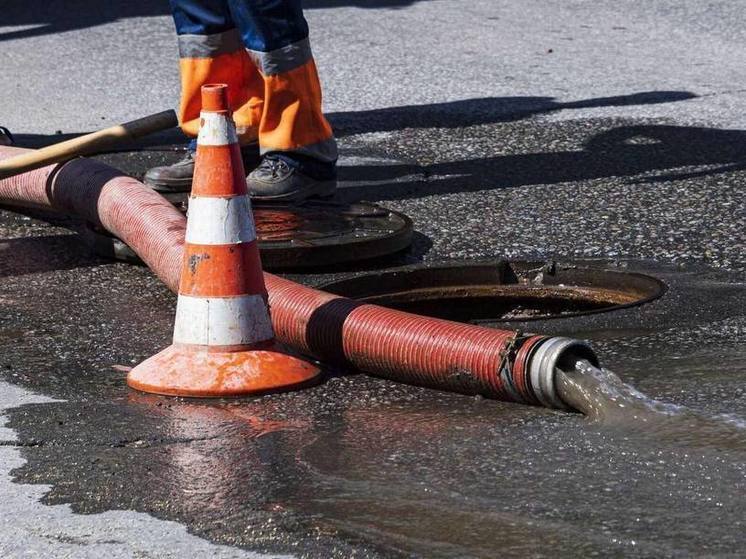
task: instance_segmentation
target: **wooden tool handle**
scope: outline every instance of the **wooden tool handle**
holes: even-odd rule
[[[123,141],[137,138],[152,133],[174,127],[179,123],[174,110],[169,110],[78,137],[19,155],[0,162],[0,179],[36,169],[50,164],[62,162],[81,155],[104,151]]]

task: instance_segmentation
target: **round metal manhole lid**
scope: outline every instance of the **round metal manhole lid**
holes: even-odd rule
[[[407,248],[411,243],[413,227],[412,222],[406,215],[369,203],[348,204],[323,201],[308,201],[300,205],[292,206],[263,204],[254,206],[254,215],[262,260],[265,266],[272,269],[287,269],[326,266],[376,258],[396,253]]]
[[[369,203],[346,204],[326,201],[308,201],[298,205],[255,205],[254,216],[263,266],[268,270],[299,269],[343,264],[386,256],[406,249],[411,243],[413,227],[411,221],[406,215]],[[132,249],[106,231],[89,223],[85,235],[98,255],[134,263],[141,262]]]
[[[370,203],[345,204],[332,201],[307,201],[298,205],[277,205],[255,204],[254,213],[263,266],[269,270],[297,270],[344,264],[384,257],[406,249],[412,242],[413,224],[407,216]],[[183,145],[154,145],[137,149],[123,149],[95,155],[96,159],[122,170],[141,179],[147,170],[157,165],[170,165],[182,159],[186,152]],[[99,255],[133,263],[141,263],[140,259],[128,246],[105,231],[89,224],[84,236]],[[189,193],[164,190],[156,190],[181,211],[186,211]],[[373,163],[383,168],[392,163],[386,160],[372,162],[368,160],[360,161],[345,158],[347,173],[351,164],[365,170],[367,177]],[[359,173],[353,172],[354,177],[344,176],[340,178],[340,188],[363,185]]]
[[[652,301],[665,293],[665,284],[652,276],[572,265],[537,262],[495,261],[444,265],[419,265],[360,275],[324,284],[318,288],[331,293],[390,308],[427,316],[482,325],[513,321],[523,321],[565,317],[620,309]]]

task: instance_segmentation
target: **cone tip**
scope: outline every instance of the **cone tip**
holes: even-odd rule
[[[229,87],[225,84],[207,84],[202,86],[201,91],[202,110],[210,112],[225,111],[229,110],[227,91]]]

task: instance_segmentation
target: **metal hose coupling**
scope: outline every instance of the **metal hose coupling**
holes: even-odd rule
[[[555,383],[555,373],[557,368],[562,369],[563,367],[574,368],[574,363],[579,359],[585,359],[595,366],[599,366],[598,358],[590,345],[582,341],[564,337],[537,337],[536,343],[531,345],[525,358],[527,365],[526,370],[531,389],[537,400],[546,407],[571,411],[575,411],[559,397]]]

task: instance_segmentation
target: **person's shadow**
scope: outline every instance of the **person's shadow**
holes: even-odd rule
[[[140,17],[149,17],[171,14],[169,4],[166,0],[144,1],[118,0],[108,0],[104,2],[92,0],[65,0],[61,2],[33,0],[3,0],[0,12],[0,26],[5,27],[20,27],[22,28],[0,32],[0,41],[6,41],[41,36],[94,27],[119,20]]]
[[[353,164],[341,162],[339,169],[341,187],[338,197],[341,201],[388,200],[427,195],[494,189],[537,184],[547,184],[617,176],[633,176],[652,171],[701,166],[708,169],[691,169],[637,180],[650,182],[708,175],[743,168],[746,163],[746,131],[666,125],[619,126],[599,133],[587,140],[582,150],[524,153],[421,165],[415,163],[391,163],[384,159],[374,164],[366,164],[365,157]],[[495,97],[359,111],[337,112],[328,115],[338,137],[421,128],[453,129],[515,121],[555,111],[599,107],[644,105],[685,101],[697,96],[685,91],[654,91],[560,103],[552,97]],[[176,129],[143,139],[137,145],[121,146],[121,150],[143,149],[162,150],[184,145],[184,137]],[[37,148],[75,135],[38,135],[17,133],[17,145]],[[122,169],[135,176],[141,175],[145,168]],[[156,164],[147,158],[147,165]]]
[[[696,94],[686,91],[647,91],[636,93],[563,102],[552,97],[532,96],[490,97],[474,98],[423,105],[415,105],[381,108],[359,111],[332,112],[327,115],[337,138],[362,133],[395,131],[410,128],[454,128],[516,121],[533,116],[562,110],[649,105],[684,101],[696,98]]]
[[[563,110],[617,106],[635,106],[677,102],[697,98],[695,94],[685,91],[651,91],[566,102],[561,102],[552,97],[530,96],[495,97],[476,98],[421,105],[400,106],[358,111],[329,112],[326,116],[332,125],[337,138],[366,133],[399,131],[409,128],[456,128],[515,121],[537,115]],[[131,145],[122,144],[119,149],[155,148],[162,149],[164,145],[183,146],[187,140],[176,128],[165,132],[150,135]],[[19,146],[36,149],[80,135],[76,133],[50,135],[44,134],[31,134],[13,131],[16,142]]]
[[[366,199],[380,201],[451,193],[499,189],[538,184],[551,184],[609,177],[630,177],[650,172],[692,167],[707,167],[701,169],[672,171],[650,177],[635,178],[637,182],[658,182],[708,176],[746,168],[746,131],[666,125],[621,126],[599,133],[588,140],[581,151],[561,151],[526,153],[439,163],[421,166],[404,164],[392,165],[357,165],[340,168],[340,179],[348,185],[339,196],[347,201]]]

